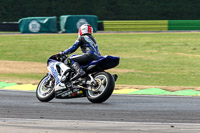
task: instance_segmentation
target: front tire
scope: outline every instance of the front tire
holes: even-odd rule
[[[52,82],[52,86],[48,88],[44,86],[44,83],[47,77],[47,74],[39,83],[37,87],[36,94],[37,99],[42,102],[48,102],[52,100],[55,96],[54,85],[54,79],[50,82]]]
[[[100,72],[94,75],[94,79],[97,81],[98,85],[95,89],[95,91],[91,90],[86,90],[86,95],[89,101],[93,103],[101,103],[107,100],[111,95],[113,91],[115,86],[115,82],[113,78],[110,73],[104,72]]]

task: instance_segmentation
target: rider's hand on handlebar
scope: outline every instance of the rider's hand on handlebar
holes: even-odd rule
[[[63,55],[63,52],[62,51],[56,54],[57,55]]]
[[[63,52],[60,52],[56,54],[56,59],[59,60],[60,60],[61,56],[62,58]]]

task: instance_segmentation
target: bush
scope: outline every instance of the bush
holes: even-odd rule
[[[7,21],[7,22],[12,21],[17,21],[21,18],[25,17],[44,16],[55,16],[59,17],[62,15],[97,15],[99,18],[99,20],[189,20],[200,19],[200,14],[199,16],[200,8],[200,1],[196,0],[137,0],[106,0],[96,1],[90,0],[84,1],[86,0],[79,0],[78,2],[74,2],[74,0],[27,0],[5,0],[0,2],[1,7],[0,12],[0,22]]]

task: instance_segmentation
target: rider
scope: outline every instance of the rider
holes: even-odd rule
[[[85,71],[79,66],[82,65],[86,65],[93,61],[94,60],[98,60],[101,55],[98,49],[98,45],[96,42],[96,41],[92,35],[93,33],[93,29],[91,25],[87,24],[83,24],[79,29],[78,36],[78,38],[73,45],[69,48],[63,51],[58,53],[56,56],[58,57],[63,54],[65,55],[70,54],[74,52],[80,47],[83,53],[79,55],[72,55],[69,59],[71,60],[72,64],[72,66],[71,66],[75,71],[76,74],[69,80],[73,81],[77,79],[85,74]],[[62,69],[63,67],[63,66],[59,68]],[[60,85],[63,84],[61,81]],[[60,80],[63,78],[61,77],[60,79],[58,78]],[[63,88],[65,87],[60,87]],[[54,77],[55,79],[55,76]]]
[[[74,55],[70,57],[70,59],[72,62],[72,69],[73,67],[76,73],[74,77],[70,80],[72,81],[79,78],[79,77],[84,75],[85,73],[80,66],[81,65],[86,65],[90,63],[91,61],[96,60],[97,60],[99,56],[101,56],[98,49],[98,43],[97,45],[96,41],[92,35],[93,33],[93,29],[91,25],[87,24],[83,24],[79,29],[78,36],[79,36],[77,40],[76,40],[74,45],[73,45],[69,48],[62,52],[59,53],[62,54],[70,54],[74,52],[75,52],[80,46],[83,53],[84,54],[78,55]]]

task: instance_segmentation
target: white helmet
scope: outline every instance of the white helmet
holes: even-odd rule
[[[91,25],[87,24],[82,24],[84,25],[80,26],[78,35],[80,36],[84,34],[91,34],[92,36],[93,32],[93,29]]]

